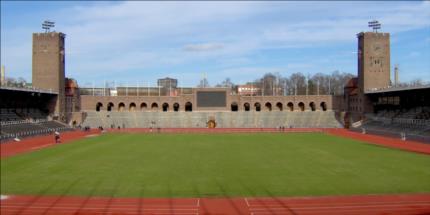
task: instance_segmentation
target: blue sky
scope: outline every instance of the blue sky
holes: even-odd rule
[[[22,77],[31,80],[31,42],[33,32],[42,32],[41,23],[48,19],[57,22],[54,30],[66,33],[66,76],[77,79],[81,86],[93,84],[100,85],[105,81],[134,85],[156,85],[156,79],[168,76],[179,79],[180,86],[196,86],[204,73],[212,86],[228,77],[235,83],[244,83],[260,77],[267,72],[278,72],[285,77],[297,71],[311,75],[318,72],[329,73],[335,70],[356,74],[357,69],[357,33],[370,30],[367,26],[368,21],[375,19],[382,23],[382,31],[391,33],[391,64],[392,72],[395,64],[399,64],[401,81],[408,81],[419,78],[430,82],[430,2],[387,2],[383,1],[349,2],[342,1],[314,2],[248,2],[244,1],[236,2],[136,2],[85,2],[81,1],[73,2],[23,2],[1,1],[1,64],[6,66],[7,76]]]

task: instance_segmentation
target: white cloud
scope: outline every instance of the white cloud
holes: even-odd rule
[[[421,53],[417,51],[413,51],[411,52],[406,56],[410,58],[415,58],[421,55]]]
[[[427,1],[420,4],[406,4],[383,7],[372,7],[372,5],[356,5],[355,1],[350,7],[340,7],[337,9],[343,13],[350,13],[346,16],[328,17],[320,19],[307,20],[296,22],[290,22],[274,24],[269,28],[265,28],[264,35],[267,40],[273,40],[279,42],[286,42],[294,44],[301,43],[313,43],[320,44],[324,42],[336,42],[351,41],[355,39],[353,36],[361,30],[367,31],[371,30],[366,27],[367,22],[374,18],[378,20],[382,23],[382,30],[394,34],[400,32],[421,28],[425,28],[430,26],[430,5]]]
[[[186,51],[194,52],[197,51],[197,52],[204,51],[214,51],[219,50],[224,48],[224,46],[223,44],[215,43],[203,43],[201,44],[189,44],[184,46],[183,50]]]
[[[360,31],[367,30],[367,22],[372,19],[378,19],[382,24],[383,31],[388,31],[394,34],[414,29],[428,28],[430,24],[430,2],[424,2],[375,2],[219,2],[133,2],[98,2],[70,8],[65,8],[52,15],[52,19],[58,20],[56,29],[67,34],[66,42],[67,70],[69,76],[81,78],[102,76],[106,74],[121,76],[129,71],[141,71],[145,75],[160,67],[176,72],[184,71],[184,67],[188,68],[191,81],[193,71],[204,70],[211,66],[220,70],[219,76],[224,76],[234,71],[239,75],[254,77],[266,72],[283,71],[291,69],[303,70],[314,68],[319,62],[292,63],[287,59],[282,67],[266,67],[253,64],[261,53],[277,49],[285,49],[330,46],[346,42],[355,43],[356,39],[355,35]],[[2,28],[2,61],[17,71],[31,71],[31,33],[37,29],[6,29]]]

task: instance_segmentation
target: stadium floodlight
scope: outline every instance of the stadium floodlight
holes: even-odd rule
[[[370,27],[374,30],[373,31],[377,33],[377,30],[380,29],[381,29],[381,23],[380,25],[379,21],[375,20],[368,22],[368,27]]]
[[[55,22],[49,21],[50,20],[45,20],[42,24],[42,28],[45,29],[45,33],[49,32],[51,30],[49,29],[55,27]]]

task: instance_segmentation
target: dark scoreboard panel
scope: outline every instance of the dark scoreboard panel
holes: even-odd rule
[[[198,91],[197,94],[197,107],[226,107],[226,91]]]

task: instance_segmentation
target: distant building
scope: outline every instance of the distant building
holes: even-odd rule
[[[80,92],[79,87],[76,80],[70,78],[66,78],[65,83],[65,111],[66,113],[70,113],[80,111]]]
[[[177,79],[173,79],[173,78],[166,77],[166,78],[159,79],[158,78],[157,83],[159,87],[168,89],[170,88],[174,89],[177,88],[177,83],[178,83]]]
[[[259,87],[252,85],[247,84],[245,85],[238,85],[237,87],[237,91],[239,95],[249,96],[253,95],[252,96],[260,95],[259,94],[261,90]]]
[[[167,78],[158,79],[157,82],[158,87],[160,87],[160,94],[164,96],[177,96],[177,83],[178,83],[177,79],[166,77]]]

